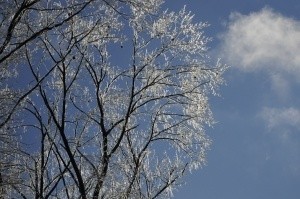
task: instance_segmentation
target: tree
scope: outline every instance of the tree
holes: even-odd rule
[[[143,1],[139,0],[103,0],[69,1],[17,0],[15,1],[1,1],[0,23],[1,40],[0,46],[1,88],[0,96],[3,100],[1,116],[1,142],[7,141],[0,154],[8,160],[0,165],[0,184],[2,192],[9,197],[38,198],[164,198],[172,196],[172,189],[178,185],[182,176],[204,164],[210,141],[205,132],[205,126],[214,124],[209,105],[209,95],[216,94],[216,90],[223,81],[222,75],[227,67],[218,63],[212,67],[206,54],[209,38],[205,37],[203,31],[207,23],[193,23],[193,15],[184,8],[180,12],[161,11],[162,0]],[[6,181],[13,173],[15,181],[11,182]]]

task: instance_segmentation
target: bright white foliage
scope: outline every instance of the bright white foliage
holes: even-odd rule
[[[26,76],[27,85],[18,85],[18,89],[28,94],[13,118],[22,119],[20,123],[28,128],[14,128],[19,134],[28,137],[23,142],[28,143],[24,147],[26,162],[20,176],[21,182],[14,186],[9,187],[9,193],[16,198],[20,193],[31,199],[35,194],[48,195],[54,198],[77,198],[85,192],[87,198],[137,198],[167,198],[172,196],[174,188],[180,184],[180,180],[183,175],[205,164],[206,153],[211,143],[205,132],[205,127],[213,124],[212,114],[209,107],[209,96],[216,93],[218,86],[223,83],[222,75],[226,67],[218,63],[214,66],[210,66],[206,54],[208,38],[202,33],[208,24],[193,22],[193,15],[184,8],[180,12],[160,11],[162,0],[91,1],[46,1],[41,0],[34,4],[32,10],[27,10],[16,27],[26,24],[27,34],[15,30],[14,40],[21,42],[26,38],[46,27],[52,26],[11,55],[20,53],[17,68],[23,67],[24,74],[18,74],[17,79]],[[11,40],[4,49],[0,58],[10,53],[15,47]],[[8,58],[4,61],[8,67],[13,64],[12,59]],[[2,84],[11,90],[10,83]],[[80,190],[82,180],[85,191]],[[0,26],[2,32],[7,26]]]

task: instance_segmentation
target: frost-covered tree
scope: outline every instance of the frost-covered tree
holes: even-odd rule
[[[226,67],[219,63],[211,65],[206,54],[208,38],[202,33],[208,24],[193,22],[193,15],[184,8],[178,12],[161,11],[162,0],[87,0],[83,1],[71,0],[0,0],[0,91],[1,105],[0,142],[6,144],[1,148],[0,179],[0,190],[3,196],[17,198],[167,198],[172,196],[172,190],[180,184],[182,176],[204,164],[210,141],[205,132],[205,127],[214,124],[208,101],[210,94],[216,94],[217,87],[223,82],[222,75]]]

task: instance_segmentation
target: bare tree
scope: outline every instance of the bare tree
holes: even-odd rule
[[[227,67],[218,63],[212,67],[206,55],[208,38],[204,36],[203,31],[208,24],[192,22],[193,16],[183,8],[180,12],[161,11],[162,0],[143,1],[139,0],[87,1],[15,0],[17,1],[2,1],[0,32],[3,33],[0,39],[0,71],[3,75],[0,96],[3,100],[1,116],[1,142],[5,141],[5,135],[9,140],[0,153],[9,160],[6,164],[14,169],[15,181],[8,183],[4,167],[0,164],[0,186],[2,192],[9,197],[40,198],[167,198],[172,196],[172,190],[179,184],[182,176],[204,164],[210,141],[205,132],[205,127],[214,124],[208,101],[210,94],[216,94],[217,87],[223,82],[222,75]],[[18,147],[4,153],[13,143]]]

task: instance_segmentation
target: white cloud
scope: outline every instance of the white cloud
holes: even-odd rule
[[[295,107],[285,108],[276,108],[264,107],[261,113],[260,114],[261,117],[264,121],[269,129],[272,130],[278,128],[288,128],[290,127],[300,129],[300,109],[294,108]]]
[[[271,71],[276,70],[281,72],[294,73],[300,71],[300,58],[299,54],[300,50],[300,22],[291,18],[286,17],[268,8],[265,8],[258,12],[252,13],[248,15],[243,15],[239,13],[235,13],[231,14],[226,33],[222,33],[221,40],[222,38],[221,55],[230,65],[236,66],[245,71],[252,71],[260,69]]]
[[[273,132],[266,138],[270,138],[264,142],[268,143],[270,150],[268,155],[266,155],[266,160],[268,157],[270,161],[275,160],[272,162],[276,161],[280,168],[284,169],[288,174],[300,176],[300,149],[299,151],[300,144],[299,142],[300,134],[298,133],[300,129],[300,108],[293,107],[287,108],[274,108],[266,107],[261,111],[260,116],[263,120],[268,128],[269,132]]]
[[[219,51],[221,57],[227,64],[237,68],[244,72],[257,72],[266,76],[262,82],[249,82],[252,84],[265,88],[265,82],[270,82],[270,90],[266,89],[264,93],[252,93],[256,95],[262,95],[262,104],[265,104],[258,113],[258,118],[266,127],[268,133],[263,133],[262,138],[266,138],[261,142],[253,143],[253,147],[258,148],[257,153],[260,154],[264,149],[266,153],[261,154],[264,158],[264,162],[277,163],[278,167],[286,170],[293,175],[300,175],[300,153],[299,149],[300,127],[300,108],[298,105],[298,101],[293,98],[298,95],[300,79],[300,21],[285,16],[276,12],[269,8],[266,8],[259,11],[245,15],[238,13],[231,14],[226,31],[221,34],[221,43]],[[278,97],[281,100],[273,99],[274,96]]]

